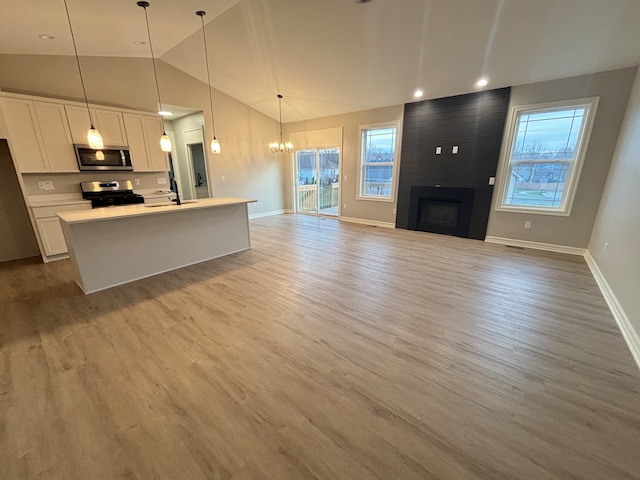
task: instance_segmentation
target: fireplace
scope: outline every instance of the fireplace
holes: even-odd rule
[[[427,186],[413,186],[411,192],[408,225],[409,229],[456,236],[468,238],[470,229],[475,192],[475,188]]]
[[[418,217],[417,230],[434,232],[452,235],[456,235],[458,230],[460,207],[461,202],[454,200],[434,200],[430,198],[421,198],[419,206]]]

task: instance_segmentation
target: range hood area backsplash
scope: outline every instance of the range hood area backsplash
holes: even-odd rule
[[[486,233],[493,189],[488,180],[496,175],[504,127],[509,105],[510,87],[475,93],[406,104],[404,115],[396,223],[396,227],[445,233],[442,229],[429,230],[420,226],[420,206],[428,192],[438,192],[437,187],[442,187],[443,196],[436,194],[433,201],[451,201],[452,189],[471,190],[471,207],[463,203],[460,212],[465,212],[467,225],[456,233],[450,234],[483,240]]]

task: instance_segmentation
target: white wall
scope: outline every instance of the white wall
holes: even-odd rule
[[[636,335],[636,339],[640,339],[640,72],[636,75],[633,89],[615,153],[588,248],[590,254],[614,294]]]

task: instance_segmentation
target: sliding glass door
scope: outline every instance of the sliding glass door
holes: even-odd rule
[[[300,149],[295,152],[295,160],[296,212],[303,213],[339,216],[339,183],[340,171],[339,167],[340,153],[339,148]]]

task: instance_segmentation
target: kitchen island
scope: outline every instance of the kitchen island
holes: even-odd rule
[[[77,277],[77,282],[85,294],[91,293],[189,265],[245,250],[250,248],[250,238],[248,216],[248,204],[256,201],[249,199],[224,197],[185,202],[180,206],[173,204],[143,204],[58,213]]]

